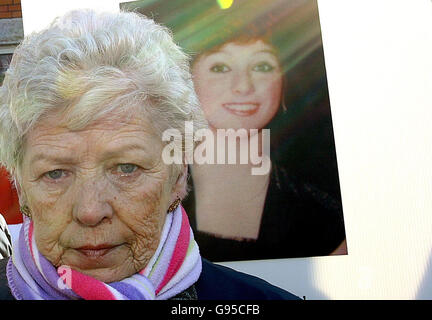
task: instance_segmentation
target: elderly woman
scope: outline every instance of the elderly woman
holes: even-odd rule
[[[200,110],[189,73],[187,56],[174,44],[168,30],[135,13],[96,13],[92,11],[74,11],[57,20],[46,29],[25,39],[16,51],[0,92],[0,161],[14,178],[22,212],[26,215],[12,258],[1,263],[1,274],[6,273],[7,279],[1,276],[0,293],[2,298],[29,299],[227,299],[245,298],[264,299],[288,299],[296,297],[263,281],[208,262],[201,258],[185,211],[179,204],[186,194],[187,166],[183,164],[165,164],[161,156],[166,143],[161,139],[163,131],[172,128],[184,133],[184,121],[193,121],[195,130],[206,127],[206,123]]]

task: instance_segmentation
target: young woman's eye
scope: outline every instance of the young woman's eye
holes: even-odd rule
[[[264,62],[262,62],[256,65],[252,68],[253,71],[262,72],[270,72],[274,70],[274,68],[270,63]]]
[[[119,164],[117,167],[117,173],[124,174],[130,174],[134,172],[138,169],[138,165],[137,167],[136,165],[127,163],[128,164]]]
[[[220,73],[224,73],[232,70],[226,65],[224,64],[214,64],[210,69],[211,72]]]
[[[48,172],[43,175],[51,180],[58,180],[64,176],[65,172],[65,171],[61,169],[57,169]]]

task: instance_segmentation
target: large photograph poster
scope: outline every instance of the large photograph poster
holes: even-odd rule
[[[315,0],[242,0],[230,1],[158,0],[120,3],[120,9],[139,12],[170,28],[176,41],[191,57],[191,71],[200,103],[212,131],[219,140],[215,142],[219,151],[221,139],[225,140],[228,136],[219,137],[215,133],[221,129],[235,129],[237,142],[241,140],[240,128],[251,140],[257,128],[258,142],[266,143],[264,132],[269,132],[269,153],[271,164],[265,172],[257,175],[251,174],[252,162],[241,163],[238,156],[235,163],[189,164],[190,192],[183,205],[188,213],[202,256],[214,262],[265,259],[320,256],[347,253],[345,230],[330,107],[317,4]],[[222,148],[233,148],[226,142]]]

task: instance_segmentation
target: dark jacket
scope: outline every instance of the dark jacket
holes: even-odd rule
[[[299,300],[300,298],[259,278],[243,273],[234,270],[224,266],[214,264],[202,258],[202,271],[199,280],[194,284],[198,300]],[[0,262],[0,300],[14,300],[7,283],[6,272],[6,266],[8,259],[2,259]]]

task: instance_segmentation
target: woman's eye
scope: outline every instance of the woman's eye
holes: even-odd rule
[[[226,65],[224,64],[214,64],[210,69],[211,72],[220,73],[224,73],[232,70]]]
[[[263,62],[256,65],[252,68],[253,71],[264,72],[270,72],[275,69],[274,68],[272,65],[266,62]]]
[[[58,180],[63,177],[64,171],[65,170],[57,169],[55,170],[50,171],[46,173],[45,172],[45,176],[52,180]]]
[[[117,167],[117,172],[121,174],[130,174],[137,170],[138,167],[136,165],[132,164],[119,164]]]

